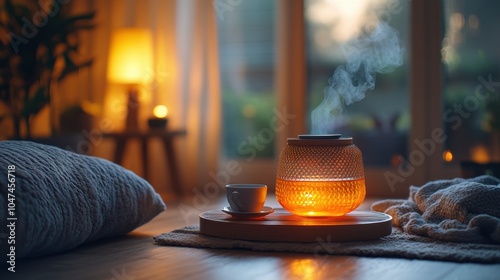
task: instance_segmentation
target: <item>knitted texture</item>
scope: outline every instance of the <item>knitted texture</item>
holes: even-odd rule
[[[393,217],[393,225],[400,228],[407,233],[444,241],[453,242],[482,243],[500,243],[500,180],[494,177],[486,175],[470,179],[464,179],[458,178],[450,180],[441,180],[430,182],[420,187],[411,186],[409,200],[398,200],[390,199],[377,202],[372,205],[372,210],[387,213]]]
[[[130,171],[104,159],[81,155],[53,147],[26,141],[1,141],[0,146],[0,216],[2,237],[12,236],[12,232],[7,230],[4,224],[8,217],[15,217],[15,252],[17,258],[39,256],[64,251],[95,240],[124,234],[149,221],[165,209],[165,205],[150,184]],[[0,240],[0,252],[6,252],[7,238]],[[10,178],[15,178],[13,183],[8,181],[8,170],[15,170]],[[7,211],[9,202],[16,207],[11,213]],[[6,254],[2,253],[0,258],[3,264]]]

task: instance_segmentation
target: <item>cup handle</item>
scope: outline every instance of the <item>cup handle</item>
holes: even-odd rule
[[[233,191],[231,194],[231,199],[234,204],[240,209],[237,210],[241,211],[242,208],[239,197],[239,192],[237,191]]]

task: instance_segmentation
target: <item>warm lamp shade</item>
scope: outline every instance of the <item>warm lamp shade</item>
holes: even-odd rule
[[[121,28],[115,30],[112,35],[111,40],[108,64],[107,76],[108,80],[115,83],[130,84],[141,84],[147,81],[152,72],[153,59],[152,56],[152,37],[151,33],[148,29],[134,28]]]

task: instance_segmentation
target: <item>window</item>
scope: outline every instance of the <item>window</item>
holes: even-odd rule
[[[363,99],[343,107],[341,115],[336,116],[332,131],[353,137],[363,153],[368,196],[408,196],[408,186],[422,184],[430,180],[460,176],[459,163],[464,160],[490,160],[500,156],[500,115],[499,78],[500,53],[497,33],[500,29],[500,21],[495,13],[500,7],[499,1],[433,0],[298,0],[294,1],[244,1],[220,23],[220,40],[224,103],[224,134],[226,155],[240,157],[237,146],[260,129],[257,114],[267,121],[271,116],[264,115],[270,108],[283,106],[283,92],[272,93],[276,84],[283,84],[282,79],[304,79],[307,85],[304,96],[289,97],[306,100],[305,118],[312,132],[311,114],[324,98],[324,89],[339,66],[348,64],[352,40],[368,35],[377,22],[384,22],[398,31],[399,41],[404,49],[402,64],[391,72],[375,73],[376,83],[374,89],[369,89]],[[276,60],[275,45],[297,30],[293,29],[287,34],[276,33],[276,17],[290,11],[281,8],[303,2],[303,14],[304,26],[307,74],[276,75],[275,69],[284,70]],[[277,158],[275,143],[258,152],[260,157]],[[481,84],[490,94],[481,91],[477,97],[476,90]]]
[[[448,0],[444,2],[444,34],[442,42],[443,82],[443,125],[447,135],[443,155],[443,161],[455,165],[464,161],[473,161],[482,163],[494,160],[500,161],[498,148],[500,140],[498,136],[500,129],[500,95],[498,90],[500,86],[500,59],[498,30],[500,30],[500,20],[497,13],[500,9],[500,2],[488,0],[475,1],[453,0]]]
[[[274,92],[274,84],[275,38],[274,34],[275,24],[275,1],[261,0],[233,2],[236,4],[223,14],[219,14],[218,28],[223,114],[222,136],[223,144],[222,149],[225,157],[239,159],[251,157],[270,158],[275,157],[275,150],[274,135],[269,135],[269,121],[273,116],[273,110],[276,106],[276,100]]]
[[[407,53],[409,51],[408,20],[409,9],[407,1],[381,0],[367,0],[357,1],[305,0],[305,11],[307,39],[306,40],[308,65],[308,109],[307,116],[311,116],[312,111],[323,101],[325,88],[341,84],[339,79],[332,81],[332,76],[339,67],[348,68],[347,64],[354,64],[355,54],[348,54],[354,48],[360,48],[362,42],[358,39],[365,40],[375,25],[384,21],[388,26],[386,31],[397,30],[396,38],[404,49],[401,54],[402,64],[389,73],[381,74],[374,71],[368,75],[375,78],[375,88],[359,93],[365,95],[363,99],[348,105],[341,106],[341,112],[330,112],[335,116],[330,120],[331,132],[353,137],[357,146],[362,150],[365,166],[389,166],[407,155],[407,141],[410,124],[408,72],[409,65]],[[396,44],[388,44],[379,50],[389,54],[401,51]],[[369,62],[368,58],[360,64],[361,68]],[[369,52],[372,46],[368,46],[362,53]],[[340,92],[339,95],[351,95],[346,92]],[[355,89],[362,91],[360,86]],[[354,79],[348,83],[355,83]],[[312,123],[310,118],[308,124]],[[370,68],[378,67],[374,65]]]

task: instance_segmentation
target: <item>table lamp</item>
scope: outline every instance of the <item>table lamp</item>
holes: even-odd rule
[[[128,89],[128,96],[126,122],[125,126],[128,131],[138,130],[139,104],[139,96],[138,87],[151,78],[147,75],[151,75],[153,66],[152,49],[152,37],[151,33],[148,29],[138,28],[119,28],[112,33],[110,47],[107,73],[107,77],[110,82],[114,83],[127,85]]]

